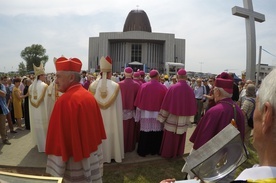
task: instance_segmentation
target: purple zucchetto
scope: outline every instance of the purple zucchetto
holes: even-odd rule
[[[125,76],[127,77],[131,77],[133,73],[133,69],[130,67],[126,67],[124,71]]]
[[[149,74],[150,78],[152,78],[160,74],[159,73],[157,70],[151,70]]]
[[[133,77],[138,78],[140,77],[140,72],[134,72],[134,73]]]
[[[126,67],[124,71],[126,73],[131,74],[133,71],[134,70],[130,67]]]
[[[178,69],[177,75],[183,76],[186,75],[186,70],[184,69],[180,69],[179,71]]]
[[[145,72],[141,70],[140,72],[139,70],[140,76],[145,76]]]
[[[233,82],[232,78],[228,73],[224,72],[223,71],[220,75],[219,74],[215,80],[215,86],[221,88],[223,88],[227,93],[232,94],[233,92]]]

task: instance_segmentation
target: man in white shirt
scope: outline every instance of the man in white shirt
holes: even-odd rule
[[[195,99],[197,104],[197,112],[194,118],[194,120],[193,124],[197,124],[199,121],[201,117],[203,108],[203,104],[205,101],[205,97],[206,91],[205,86],[202,86],[202,81],[199,77],[196,81],[196,86],[194,88]]]

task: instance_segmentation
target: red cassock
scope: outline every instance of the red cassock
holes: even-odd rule
[[[101,143],[103,139],[106,139],[106,135],[100,110],[96,101],[91,93],[86,90],[79,84],[71,87],[56,101],[49,123],[46,144],[46,154],[51,155],[62,156],[63,161],[67,161],[72,156],[75,162],[76,162],[89,157],[91,153],[96,151]]]

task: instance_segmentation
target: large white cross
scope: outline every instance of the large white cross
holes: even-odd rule
[[[256,59],[256,44],[255,25],[255,21],[260,22],[264,22],[266,17],[262,14],[254,11],[253,8],[252,0],[243,0],[243,3],[245,8],[238,7],[236,6],[232,8],[232,14],[237,16],[244,17],[246,22],[246,45],[247,49],[246,62],[246,77],[247,81],[249,79],[255,81]]]

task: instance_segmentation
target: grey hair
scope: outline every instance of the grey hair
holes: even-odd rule
[[[70,71],[72,75],[73,74],[75,76],[75,80],[73,81],[80,82],[81,78],[81,74],[78,72]]]
[[[227,92],[222,88],[220,87],[215,87],[220,90],[222,96],[228,98],[232,98],[232,95],[234,95]]]
[[[73,81],[77,82],[80,82],[81,78],[81,74],[79,72],[71,71],[60,71],[66,73],[68,75],[74,75],[75,77],[74,76],[75,80]]]
[[[256,89],[254,84],[248,84],[246,90],[246,96],[249,97],[254,97],[255,99],[256,95]]]
[[[276,138],[275,133],[276,135],[276,120],[275,116],[276,110],[276,84],[275,80],[276,74],[276,69],[273,69],[264,79],[258,91],[257,97],[259,102],[257,107],[262,113],[264,110],[264,106],[266,102],[269,102],[271,104],[272,108],[273,124],[271,130],[272,128],[272,132],[274,135],[274,142],[276,142]]]
[[[273,69],[264,79],[258,91],[258,96],[259,104],[258,106],[260,111],[262,111],[265,103],[268,102],[271,104],[274,111],[273,110],[273,114],[275,114],[276,104],[276,84],[275,80],[276,76],[276,69]]]

